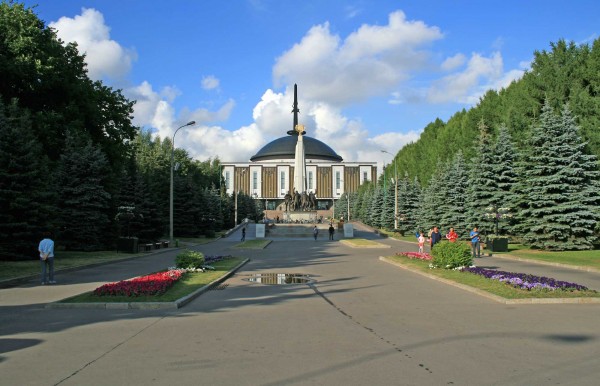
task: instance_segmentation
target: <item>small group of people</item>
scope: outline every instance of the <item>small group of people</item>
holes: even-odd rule
[[[474,258],[481,258],[481,239],[478,227],[474,227],[472,231],[470,232],[469,237],[471,245],[472,254]],[[431,249],[436,244],[442,240],[442,236],[437,226],[435,226],[428,231],[427,240],[429,243]],[[418,240],[419,249],[419,253],[423,253],[426,240],[424,233],[420,231],[415,234]],[[446,240],[453,243],[457,241],[459,237],[452,227],[451,227],[445,236]]]
[[[328,229],[329,239],[330,240],[334,240],[335,227],[334,229],[333,224],[334,223],[330,223],[330,225]],[[313,229],[313,236],[315,240],[316,241],[318,237],[319,230],[316,224]]]

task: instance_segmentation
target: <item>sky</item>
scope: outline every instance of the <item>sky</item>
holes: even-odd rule
[[[308,135],[326,143],[347,161],[391,162],[392,157],[381,150],[394,154],[406,144],[417,140],[427,124],[438,118],[446,121],[457,111],[474,107],[486,90],[506,87],[528,70],[535,51],[551,50],[550,43],[563,39],[580,44],[590,44],[600,35],[600,2],[593,0],[506,0],[502,1],[452,0],[389,1],[385,0],[178,0],[164,1],[120,0],[24,0],[26,6],[35,6],[34,11],[65,42],[77,42],[80,52],[86,55],[89,77],[121,91],[129,100],[135,100],[133,124],[162,138],[171,137],[177,128],[193,120],[197,124],[178,130],[174,146],[186,149],[193,158],[203,160],[216,157],[225,162],[246,162],[267,143],[286,134],[292,127],[293,85],[298,84],[299,123],[303,124]]]

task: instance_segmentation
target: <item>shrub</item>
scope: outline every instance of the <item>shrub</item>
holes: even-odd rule
[[[184,250],[183,252],[177,255],[175,259],[176,267],[179,268],[186,269],[190,268],[197,269],[201,268],[205,261],[204,255],[200,252],[188,250]]]
[[[207,229],[204,233],[207,238],[215,238],[216,234],[214,230],[212,229]]]
[[[451,269],[459,267],[467,267],[472,265],[472,257],[471,250],[468,244],[460,242],[442,242],[435,245],[432,251],[433,259],[432,264],[436,267]]]

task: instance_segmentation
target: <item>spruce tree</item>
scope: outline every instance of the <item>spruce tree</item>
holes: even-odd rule
[[[497,186],[494,167],[493,145],[489,129],[481,119],[478,126],[479,132],[479,138],[476,149],[476,153],[472,160],[471,165],[469,184],[467,208],[467,220],[470,224],[469,229],[478,226],[480,231],[485,234],[492,232],[493,228],[493,220],[486,216],[487,211],[493,204],[493,200],[497,191]]]
[[[516,211],[516,198],[513,193],[517,178],[516,165],[517,153],[512,141],[512,138],[506,125],[501,125],[499,129],[493,153],[494,159],[493,168],[496,181],[496,191],[491,201],[494,208],[498,211],[504,212],[498,223],[499,231],[498,233],[503,234],[507,233],[512,227],[514,223],[513,218]]]
[[[110,228],[111,222],[109,218],[111,197],[105,188],[107,174],[109,166],[106,157],[99,147],[93,145],[91,141],[76,137],[71,131],[67,133],[65,152],[61,156],[57,179],[60,187],[60,211],[59,215],[62,241],[68,249],[90,251],[103,249],[107,247],[112,234]]]
[[[385,188],[384,198],[382,204],[380,223],[380,227],[386,229],[394,229],[394,225],[395,195],[395,183],[389,180]]]
[[[467,197],[467,192],[469,188],[469,180],[466,162],[460,149],[454,157],[452,164],[448,165],[444,180],[446,186],[442,191],[445,193],[445,197],[442,214],[440,220],[440,225],[445,233],[451,228],[454,228],[456,233],[462,238],[468,236],[469,225],[466,213]]]
[[[419,206],[419,213],[417,221],[417,226],[427,234],[429,229],[439,225],[443,214],[443,210],[442,206],[445,199],[445,184],[444,180],[445,166],[439,161],[438,165],[427,186],[423,191],[421,202]]]
[[[593,232],[598,220],[596,206],[599,202],[598,187],[598,174],[596,157],[585,153],[585,143],[580,138],[576,124],[567,107],[563,109],[561,116],[555,115],[547,99],[542,109],[539,123],[533,128],[529,152],[526,157],[527,165],[521,180],[521,189],[528,204],[522,211],[525,232],[524,238],[532,247],[550,250],[577,250],[592,249],[595,238]]]
[[[384,193],[381,181],[375,188],[373,194],[369,207],[369,211],[368,218],[369,220],[368,225],[373,227],[380,228],[381,226],[381,218],[384,199]]]
[[[55,213],[52,204],[55,198],[52,193],[55,188],[54,181],[48,171],[41,147],[33,135],[31,129],[31,122],[27,114],[19,109],[14,103],[5,110],[4,106],[0,100],[0,256],[0,260],[12,260],[31,259],[37,257],[37,246],[43,230],[53,231],[53,224],[49,223],[50,213]]]

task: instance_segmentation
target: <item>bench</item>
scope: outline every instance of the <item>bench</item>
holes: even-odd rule
[[[139,244],[138,249],[139,251],[148,252],[152,250],[152,248],[153,244]]]
[[[170,241],[162,241],[162,247],[165,248],[169,248],[169,245]]]

